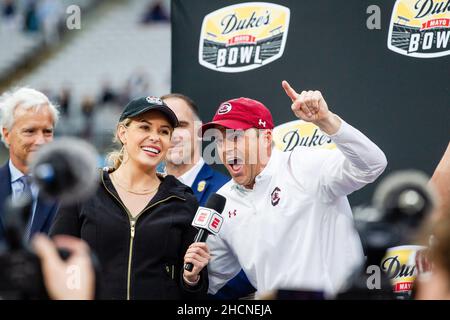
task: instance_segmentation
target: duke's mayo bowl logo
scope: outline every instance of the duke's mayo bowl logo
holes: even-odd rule
[[[395,4],[391,19],[388,38],[388,48],[393,51],[404,55],[421,58],[431,58],[450,55],[450,0],[398,0]]]
[[[411,292],[414,281],[417,275],[417,270],[415,258],[418,251],[423,249],[426,247],[413,245],[407,245],[390,248],[387,250],[386,254],[381,263],[381,269],[385,272],[393,287],[395,293],[406,292]]]
[[[246,71],[260,67],[280,58],[283,54],[288,31],[290,15],[290,9],[284,6],[261,2],[251,2],[230,6],[217,10],[205,16],[202,25],[199,47],[199,63],[205,67],[217,71],[230,73]]]
[[[282,151],[292,151],[296,146],[300,146],[314,148],[335,149],[336,146],[327,135],[322,132],[317,126],[309,122],[306,122],[302,120],[295,120],[275,127],[273,131],[273,139],[277,148]]]

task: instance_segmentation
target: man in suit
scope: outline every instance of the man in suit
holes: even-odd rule
[[[161,97],[164,101],[175,113],[179,121],[179,125],[174,131],[172,137],[172,144],[168,151],[165,165],[167,173],[176,177],[185,184],[191,187],[200,205],[204,206],[210,194],[215,192],[227,182],[230,181],[228,177],[212,169],[204,160],[201,155],[201,138],[197,133],[201,125],[201,121],[198,114],[198,109],[195,103],[188,97],[181,94],[172,93]]]
[[[161,97],[164,101],[175,113],[179,121],[179,125],[174,131],[172,137],[172,147],[167,151],[166,172],[176,177],[185,184],[191,187],[198,201],[200,206],[204,206],[210,194],[215,192],[230,180],[228,177],[212,169],[204,160],[201,155],[201,145],[202,139],[198,133],[202,123],[199,116],[198,108],[192,99],[184,95],[177,93],[172,93]],[[241,298],[255,291],[242,270],[241,272],[217,293],[213,298],[220,299],[234,299]]]
[[[30,239],[36,232],[44,233],[48,232],[57,208],[56,202],[41,198],[38,188],[29,177],[29,162],[35,152],[43,145],[52,141],[54,130],[59,114],[58,110],[43,93],[29,88],[20,88],[3,94],[0,98],[0,129],[1,139],[9,151],[9,159],[0,169],[0,242],[3,242],[5,211],[5,203],[11,197],[13,201],[21,197],[29,197],[31,202],[31,210],[29,220],[25,232],[25,238]]]

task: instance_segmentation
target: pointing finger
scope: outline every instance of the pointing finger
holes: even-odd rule
[[[298,93],[291,87],[287,81],[283,80],[282,83],[282,85],[286,93],[291,99],[293,102],[297,99],[298,95]]]

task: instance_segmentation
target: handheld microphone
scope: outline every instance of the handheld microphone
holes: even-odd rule
[[[209,234],[216,234],[219,232],[223,222],[223,218],[221,214],[225,206],[226,198],[216,193],[212,193],[209,197],[205,206],[206,207],[199,207],[193,220],[192,225],[198,229],[198,231],[194,239],[194,242],[205,242]],[[193,267],[193,263],[185,263],[184,269],[188,271],[192,271]]]

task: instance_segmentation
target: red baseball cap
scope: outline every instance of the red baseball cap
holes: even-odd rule
[[[201,126],[202,136],[207,129],[217,126],[222,126],[229,129],[240,130],[245,130],[250,128],[265,129],[272,129],[274,128],[272,116],[269,110],[260,102],[252,99],[241,97],[223,102],[219,107],[212,121]]]

